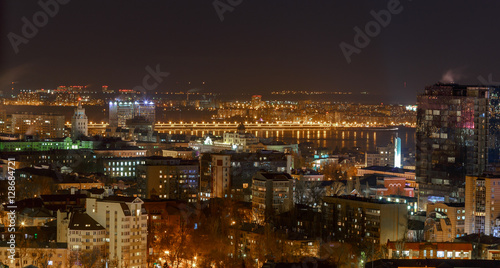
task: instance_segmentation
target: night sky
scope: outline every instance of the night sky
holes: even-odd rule
[[[500,23],[498,16],[500,1],[468,1],[400,0],[402,11],[392,15],[389,24],[381,29],[359,53],[351,55],[351,63],[347,62],[339,46],[342,41],[354,46],[355,27],[365,28],[366,24],[374,19],[369,11],[387,10],[388,1],[306,1],[278,0],[273,1],[243,0],[230,12],[225,12],[221,22],[212,1],[170,0],[124,1],[71,0],[59,9],[27,44],[20,44],[16,55],[8,37],[9,32],[22,36],[23,16],[32,22],[34,13],[43,10],[36,1],[4,0],[1,5],[1,44],[0,89],[8,89],[13,80],[22,88],[53,88],[59,85],[108,85],[113,89],[134,87],[141,84],[146,72],[145,67],[159,65],[161,71],[171,73],[158,87],[159,91],[168,91],[189,87],[196,88],[206,81],[205,90],[227,94],[242,92],[264,93],[276,90],[300,90],[369,92],[384,102],[397,103],[414,103],[417,95],[425,86],[440,81],[445,74],[458,83],[478,84],[478,75],[487,79],[491,73],[492,81],[500,81],[499,57]]]

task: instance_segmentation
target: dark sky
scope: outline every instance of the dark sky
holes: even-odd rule
[[[158,86],[158,90],[176,90],[191,80],[191,87],[197,87],[206,80],[206,90],[228,94],[238,92],[266,93],[275,90],[304,90],[369,92],[387,103],[413,103],[424,86],[438,82],[447,71],[456,75],[454,82],[477,84],[479,75],[487,78],[491,73],[493,81],[500,80],[499,60],[500,22],[498,16],[500,1],[414,0],[400,0],[402,12],[392,15],[390,23],[380,31],[360,53],[351,55],[352,62],[348,64],[339,46],[342,41],[353,45],[354,27],[364,28],[373,18],[369,11],[386,10],[388,1],[277,0],[273,1],[243,0],[230,12],[225,12],[222,23],[211,1],[180,0],[176,1],[162,0],[132,1],[72,0],[60,7],[59,11],[25,44],[20,44],[16,55],[8,38],[10,32],[22,36],[22,16],[33,22],[33,15],[42,9],[37,1],[3,0],[1,6],[1,46],[0,89],[6,89],[13,80],[25,88],[52,88],[58,85],[108,85],[112,88],[131,88],[141,84],[146,72],[145,67],[159,64],[160,70],[171,74]]]

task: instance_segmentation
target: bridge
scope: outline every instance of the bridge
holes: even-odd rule
[[[327,122],[307,122],[303,123],[297,122],[274,122],[270,123],[266,122],[244,122],[245,129],[250,132],[257,131],[273,131],[294,130],[298,131],[307,130],[315,131],[326,130],[382,130],[397,130],[397,125],[386,125],[374,123],[367,123],[363,124],[355,123],[341,123],[343,124]],[[238,122],[184,122],[157,122],[154,127],[155,131],[162,133],[169,133],[195,131],[215,131],[219,132],[236,131],[240,123]],[[90,132],[100,132],[104,133],[109,124],[104,122],[90,122],[88,126]],[[65,125],[71,129],[69,122]]]

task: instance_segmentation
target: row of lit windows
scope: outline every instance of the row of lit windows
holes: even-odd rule
[[[145,161],[136,161],[136,163],[134,164],[135,163],[130,161],[126,161],[124,162],[109,162],[109,165],[112,166],[122,166],[126,165],[125,166],[129,165],[129,166],[133,165],[145,164]]]

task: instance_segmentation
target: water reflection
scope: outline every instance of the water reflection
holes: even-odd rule
[[[413,150],[415,145],[415,129],[411,128],[401,128],[398,130],[324,130],[320,131],[298,130],[256,131],[254,133],[257,137],[266,138],[273,138],[278,141],[283,141],[287,143],[302,143],[307,141],[311,142],[318,147],[327,147],[333,149],[337,147],[341,148],[345,147],[349,148],[358,147],[366,151],[375,151],[377,146],[385,146],[392,141],[396,134],[402,139],[402,148],[405,152],[409,149]],[[169,134],[178,134],[189,133],[202,136],[210,132],[216,135],[221,135],[227,131],[222,130],[212,131],[179,131],[168,131]]]

